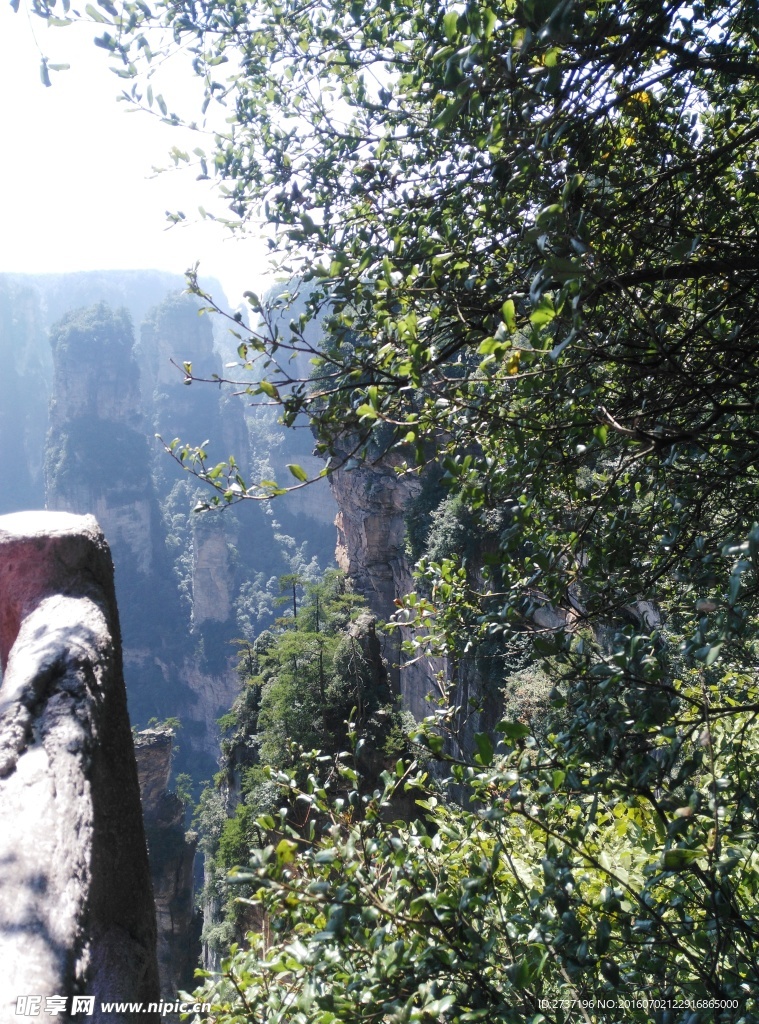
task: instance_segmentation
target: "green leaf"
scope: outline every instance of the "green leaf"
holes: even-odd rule
[[[112,24],[111,20],[107,18],[99,11],[92,4],[88,3],[85,8],[86,13],[91,20],[97,23],[104,24]]]
[[[529,319],[532,324],[537,327],[543,327],[552,321],[556,315],[552,298],[548,295],[543,295],[539,301],[536,307],[530,315]]]
[[[311,217],[311,216],[304,212],[300,216],[301,224],[306,234],[307,235],[312,234],[318,231],[317,226]]]
[[[277,859],[279,865],[285,865],[293,862],[298,849],[297,843],[286,839],[282,839],[277,846],[275,851]]]
[[[528,726],[521,722],[509,721],[503,720],[496,727],[496,731],[502,734],[507,739],[520,739],[530,735],[530,730]]]
[[[458,37],[458,30],[457,28],[459,17],[458,11],[451,11],[443,16],[443,29],[448,40],[452,42]]]
[[[596,934],[596,952],[600,955],[604,954],[608,951],[612,934],[612,926],[609,918],[603,917],[599,922]]]
[[[665,851],[662,860],[662,864],[664,869],[668,871],[681,871],[686,869],[699,859],[705,856],[706,851],[699,849],[691,849],[676,848]]]
[[[335,862],[338,858],[338,852],[333,848],[328,849],[322,849],[317,852],[314,857],[314,862],[318,864],[330,864]]]
[[[520,959],[517,963],[512,964],[506,968],[506,973],[512,985],[517,989],[525,988],[529,982],[529,967],[524,959]]]
[[[276,387],[270,382],[266,380],[259,381],[257,386],[259,392],[264,394],[273,399],[278,400],[281,398]]]
[[[492,744],[489,737],[484,733],[477,733],[474,737],[475,744],[477,751],[475,758],[481,765],[486,766],[492,763],[494,753]]]
[[[287,464],[287,468],[295,478],[302,482],[308,481],[308,476],[305,470],[299,464]]]
[[[619,986],[620,980],[620,973],[618,965],[611,958],[606,958],[601,961],[600,967],[603,977],[615,988]]]
[[[478,347],[477,351],[479,355],[491,355],[495,358],[501,357],[507,350],[511,348],[511,341],[502,342],[498,340],[494,337],[490,337],[483,340]]]
[[[441,112],[431,120],[431,128],[435,129],[439,129],[447,127],[453,123],[466,105],[470,97],[464,95],[447,102]]]
[[[704,663],[705,667],[711,667],[718,659],[723,645],[721,642],[716,644],[707,644],[694,651],[694,657],[698,660]]]

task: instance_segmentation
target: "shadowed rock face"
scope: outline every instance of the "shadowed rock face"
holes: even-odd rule
[[[19,513],[0,517],[0,663],[4,675],[0,691],[0,964],[0,1020],[24,1020],[15,1014],[17,997],[33,995],[46,996],[94,995],[94,1013],[81,1019],[99,1023],[159,1022],[159,1015],[102,1012],[101,1001],[158,1001],[154,913],[132,739],[127,713],[112,566],[108,548],[94,517],[56,513]]]
[[[194,864],[197,835],[184,829],[185,805],[181,798],[168,790],[172,756],[173,731],[163,728],[142,730],[135,736],[135,749],[156,911],[158,968],[162,998],[167,1002],[177,1001],[179,989],[190,990],[194,987],[194,972],[200,957],[200,922],[194,907]],[[165,1014],[164,1021],[178,1021],[177,1015]]]

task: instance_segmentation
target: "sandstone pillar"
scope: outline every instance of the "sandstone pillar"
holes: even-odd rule
[[[168,1004],[177,1001],[179,989],[191,991],[195,986],[194,971],[200,960],[200,922],[195,908],[194,891],[194,863],[198,837],[196,833],[184,831],[185,804],[177,794],[168,791],[174,735],[169,728],[141,730],[135,737],[135,751],[155,904],[157,931],[157,954],[161,996]],[[165,1013],[164,1024],[180,1020],[176,1014]]]
[[[154,913],[134,755],[122,672],[120,638],[109,549],[93,516],[35,512],[0,517],[0,766],[0,1020],[25,1020],[16,1013],[18,997],[42,996],[42,1006],[27,1019],[45,1019],[46,1000],[56,997],[94,996],[93,1014],[49,1018],[107,1024],[158,1024],[159,1014],[103,1011],[101,1003],[116,1001],[152,1003],[158,1000]]]

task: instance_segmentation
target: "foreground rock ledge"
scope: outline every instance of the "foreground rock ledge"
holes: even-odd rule
[[[85,995],[96,997],[93,1014],[50,1018],[93,1022],[158,1024],[159,1014],[104,1011],[100,1003],[125,1000],[147,1004],[158,1000],[154,913],[131,731],[127,713],[112,565],[108,546],[93,516],[32,512],[0,517],[0,778],[0,1021],[25,1020],[15,1012],[18,996],[42,996],[41,1020],[47,997]]]

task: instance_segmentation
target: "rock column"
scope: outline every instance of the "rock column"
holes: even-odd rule
[[[17,1011],[19,998],[41,997],[41,1005],[28,1004],[28,1020],[44,1017],[49,1000],[66,999],[67,1014],[54,1018],[104,1024],[158,1024],[159,1014],[145,1012],[149,1003],[158,1001],[155,919],[132,738],[127,712],[112,565],[108,547],[94,517],[61,513],[21,513],[0,517],[0,664],[4,676],[0,688],[0,866],[0,1020],[25,1020]],[[94,997],[92,1009],[80,1015],[71,1013],[74,997]],[[115,1000],[143,1004],[141,1012],[102,1008]]]
[[[200,939],[201,923],[194,904],[194,863],[198,836],[184,829],[185,803],[177,794],[168,791],[174,734],[169,728],[141,730],[135,737],[135,751],[155,902],[157,930],[157,953],[161,995],[166,1003],[176,1002],[179,989],[190,990],[194,987],[194,971],[200,960]],[[177,1015],[166,1013],[163,1022],[180,1020]]]

